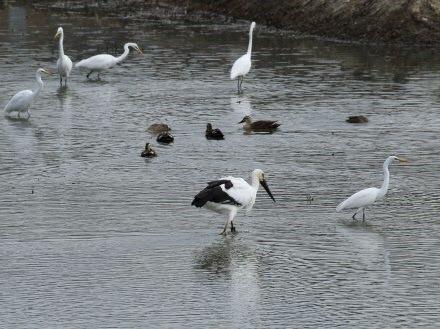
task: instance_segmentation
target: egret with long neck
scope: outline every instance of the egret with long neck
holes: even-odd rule
[[[80,62],[76,63],[75,67],[82,68],[86,69],[91,71],[87,75],[88,79],[93,72],[98,72],[98,80],[100,77],[100,72],[109,69],[113,67],[117,64],[122,62],[128,55],[131,47],[132,48],[139,53],[142,54],[142,52],[136,43],[126,43],[124,46],[124,50],[123,54],[117,57],[107,54],[102,54],[96,55],[86,59],[80,61]]]
[[[37,83],[37,87],[33,90],[24,90],[19,92],[15,94],[7,104],[4,109],[6,116],[13,112],[17,112],[18,117],[20,117],[20,113],[24,112],[27,113],[27,120],[30,116],[29,109],[31,105],[39,94],[43,87],[43,82],[41,77],[41,73],[52,74],[44,69],[40,68],[36,71],[35,78]]]
[[[363,211],[363,220],[365,220],[365,208],[373,203],[378,200],[382,199],[386,194],[388,190],[390,177],[388,166],[392,163],[393,160],[397,160],[400,162],[407,162],[407,160],[400,158],[396,156],[390,156],[383,162],[383,169],[384,179],[381,188],[375,188],[375,187],[364,189],[352,195],[337,206],[336,211],[340,211],[346,209],[357,209],[351,218],[356,219],[356,215],[359,211]]]
[[[237,79],[237,83],[238,93],[242,93],[242,83],[245,75],[250,71],[251,65],[252,44],[253,38],[253,31],[257,23],[252,22],[250,27],[249,34],[249,40],[247,53],[243,55],[235,61],[232,67],[230,76],[231,80]]]
[[[65,56],[63,44],[64,40],[64,35],[63,28],[59,27],[56,34],[55,33],[55,38],[59,37],[59,57],[57,61],[57,68],[60,79],[60,85],[62,85],[63,76],[65,79],[65,84],[67,87],[67,81],[70,75],[72,68],[72,62],[70,58],[66,55]]]

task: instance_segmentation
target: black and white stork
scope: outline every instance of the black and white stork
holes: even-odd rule
[[[215,212],[228,215],[228,217],[223,230],[220,234],[226,234],[229,223],[231,227],[231,232],[235,231],[233,221],[239,209],[245,209],[247,213],[251,210],[255,202],[260,183],[274,202],[276,202],[269,188],[265,179],[265,175],[263,171],[259,169],[254,169],[251,175],[251,184],[240,178],[231,177],[231,176],[220,178],[219,180],[208,182],[208,186],[205,188],[195,196],[191,204],[199,208],[204,207]]]

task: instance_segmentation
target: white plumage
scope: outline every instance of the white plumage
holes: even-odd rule
[[[230,76],[231,80],[237,79],[238,93],[242,92],[241,86],[243,81],[244,76],[250,71],[251,65],[252,42],[253,34],[253,30],[257,24],[254,22],[252,22],[250,27],[249,36],[249,41],[247,53],[243,55],[235,61],[231,69]]]
[[[31,117],[30,116],[29,109],[32,103],[40,92],[43,86],[43,82],[41,78],[41,73],[51,74],[49,72],[41,68],[39,68],[36,72],[37,87],[34,91],[30,90],[24,90],[17,93],[13,96],[7,104],[4,109],[5,113],[8,115],[13,112],[17,112],[18,117],[20,117],[20,113],[25,112],[28,114],[27,118]]]
[[[97,72],[99,77],[99,73],[103,71],[107,70],[113,67],[117,64],[121,62],[128,56],[130,47],[134,48],[137,52],[142,53],[142,52],[136,43],[126,43],[124,46],[124,52],[121,56],[117,57],[107,54],[99,54],[83,60],[75,64],[75,67],[90,70],[90,71],[87,75],[88,79],[93,72]]]
[[[59,57],[57,61],[57,70],[60,77],[60,85],[62,85],[62,80],[64,76],[65,79],[65,85],[67,85],[67,81],[70,76],[70,75],[72,68],[72,62],[70,58],[66,55],[65,55],[63,46],[64,36],[63,28],[59,27],[55,36],[55,38],[59,36],[60,36],[59,43]]]
[[[221,234],[225,234],[229,223],[231,226],[231,231],[235,231],[233,224],[233,220],[238,210],[243,209],[247,211],[251,210],[255,202],[258,189],[261,184],[272,199],[275,203],[275,201],[266,182],[264,172],[259,169],[255,169],[251,175],[251,185],[243,179],[230,176],[224,177],[208,183],[208,186],[196,195],[192,203],[195,207],[204,207],[215,212],[228,215],[228,219]]]
[[[397,160],[401,162],[406,162],[406,160],[395,156],[389,156],[384,162],[383,166],[384,176],[384,180],[381,188],[375,188],[375,187],[364,189],[352,195],[337,206],[336,211],[339,212],[345,209],[357,209],[352,217],[354,220],[357,213],[362,210],[363,212],[363,220],[365,220],[365,208],[373,203],[378,200],[382,199],[386,194],[388,190],[389,184],[389,172],[388,167],[393,160]]]

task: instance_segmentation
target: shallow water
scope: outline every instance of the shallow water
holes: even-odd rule
[[[323,41],[266,31],[256,26],[252,70],[244,82],[244,95],[236,96],[235,83],[227,79],[231,63],[247,49],[247,22],[228,25],[124,20],[66,16],[36,12],[17,4],[0,10],[0,109],[16,91],[34,86],[34,72],[39,65],[53,69],[57,58],[56,27],[62,25],[65,31],[65,50],[74,62],[99,52],[120,53],[124,41],[138,42],[145,55],[131,54],[126,61],[103,76],[102,82],[88,82],[83,72],[74,71],[68,88],[59,88],[58,77],[44,77],[45,89],[32,107],[30,121],[0,119],[0,268],[1,296],[0,321],[4,327],[72,328],[137,327],[247,328],[324,327],[370,328],[399,327],[437,327],[440,308],[440,248],[438,159],[439,155],[438,126],[440,58],[436,50],[367,47]],[[208,181],[229,174],[246,178],[254,167],[264,169],[277,204],[261,191],[250,215],[239,214],[236,219],[238,234],[224,238],[217,235],[225,222],[223,217],[190,206],[192,198]],[[334,207],[346,196],[361,188],[380,185],[382,160],[394,153],[410,159],[410,164],[391,166],[391,188],[386,199],[367,211],[368,222],[352,222],[350,213],[335,213]],[[271,135],[244,135],[238,122],[247,113],[258,119],[279,119],[282,129]],[[170,146],[159,146],[145,129],[152,123],[163,121],[172,126],[176,141]],[[207,121],[224,130],[226,141],[206,141],[204,131]],[[160,156],[147,161],[139,156],[146,141],[151,141]],[[363,126],[345,123],[347,115],[365,114],[371,121]]]

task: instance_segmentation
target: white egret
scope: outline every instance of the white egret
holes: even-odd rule
[[[42,89],[44,84],[41,78],[41,72],[49,75],[52,74],[44,69],[40,68],[36,72],[37,89],[33,90],[24,90],[17,93],[13,96],[7,104],[4,110],[7,115],[13,112],[17,112],[19,118],[21,112],[26,112],[28,116],[26,117],[29,118],[30,116],[29,109],[32,103],[38,95]]]
[[[117,57],[107,54],[99,54],[83,60],[75,64],[75,67],[87,69],[91,71],[87,75],[88,79],[93,72],[98,72],[98,80],[100,77],[100,72],[109,69],[113,67],[117,64],[121,62],[128,56],[129,52],[129,48],[131,47],[137,51],[138,53],[142,54],[142,52],[136,43],[126,43],[124,46],[124,52],[121,56]]]
[[[252,40],[253,32],[254,27],[255,29],[256,23],[252,22],[250,27],[249,36],[249,41],[247,53],[242,56],[235,61],[232,67],[230,76],[232,81],[237,78],[238,93],[243,92],[241,87],[243,80],[244,76],[250,71],[251,65]]]
[[[72,69],[72,62],[70,58],[66,55],[64,53],[63,43],[64,39],[64,35],[63,28],[59,27],[56,34],[55,33],[55,38],[60,37],[59,40],[59,57],[57,61],[57,67],[58,73],[60,77],[60,85],[62,85],[62,80],[64,76],[65,79],[65,85],[67,85],[67,81],[70,75],[70,73]]]
[[[364,189],[352,195],[344,201],[337,206],[336,211],[338,212],[345,209],[357,209],[352,217],[354,220],[357,213],[362,210],[363,214],[363,220],[365,220],[365,208],[373,203],[378,200],[382,199],[386,194],[388,190],[390,174],[389,173],[388,167],[394,159],[400,162],[407,162],[407,160],[400,158],[396,156],[390,156],[384,161],[383,165],[384,179],[381,188],[375,188],[375,187]]]
[[[235,231],[233,221],[239,209],[244,209],[248,212],[251,210],[255,202],[260,183],[274,202],[276,202],[266,182],[265,175],[263,171],[259,169],[255,169],[251,175],[251,184],[240,178],[231,177],[231,176],[221,178],[219,180],[208,182],[208,186],[196,195],[191,204],[199,208],[204,207],[212,211],[223,214],[228,214],[228,218],[223,230],[220,234],[226,234],[227,227],[230,223],[231,229],[231,233]]]

